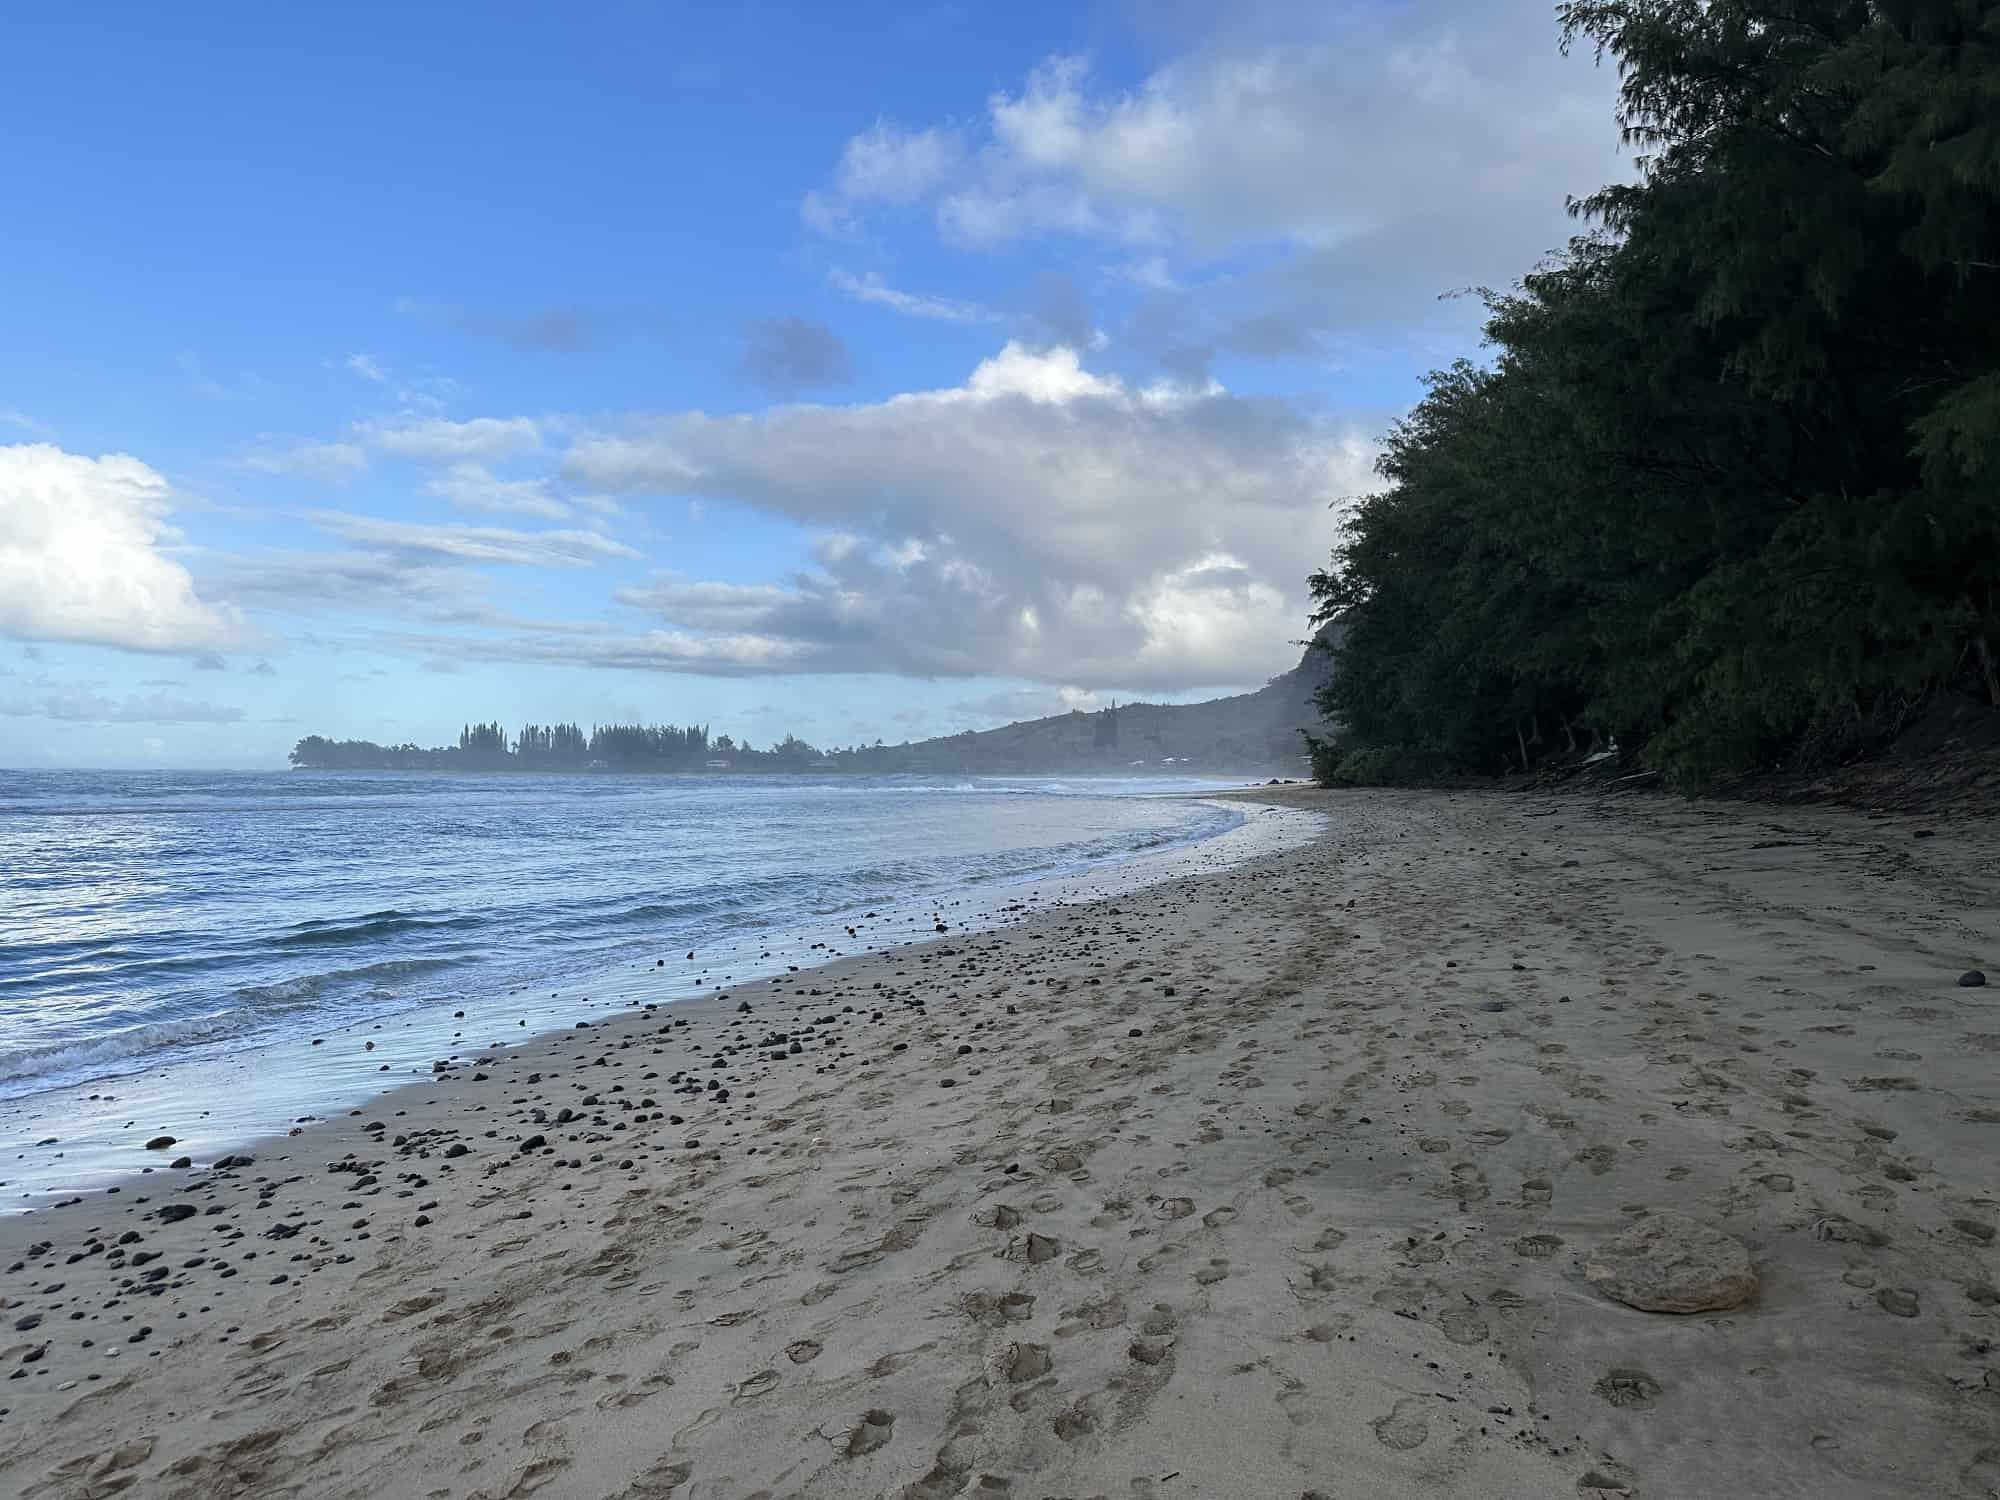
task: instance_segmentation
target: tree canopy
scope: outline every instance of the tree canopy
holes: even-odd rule
[[[1505,294],[1487,294],[1489,360],[1433,373],[1424,399],[1388,436],[1378,470],[1387,484],[1351,515],[1331,567],[1311,579],[1320,619],[1344,625],[1326,705],[1350,751],[1481,771],[1520,767],[1590,736],[1636,750],[1686,785],[1807,755],[1845,754],[1888,736],[1930,695],[1954,685],[2000,703],[2000,3],[1978,0],[1575,0],[1558,8],[1563,43],[1616,60],[1624,138],[1643,153],[1638,181],[1606,188],[1574,205],[1589,229]]]

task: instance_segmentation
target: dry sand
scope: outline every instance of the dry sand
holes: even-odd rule
[[[0,1495],[369,1497],[1110,1497],[1988,1496],[2000,1491],[2000,1249],[2000,987],[1959,987],[1962,970],[2000,967],[2000,832],[1837,811],[1491,796],[1294,794],[1334,815],[1321,842],[1286,857],[734,991],[730,1002],[644,1013],[542,1040],[384,1098],[361,1117],[253,1147],[253,1165],[152,1176],[120,1193],[0,1223]],[[1746,1246],[1762,1291],[1727,1313],[1649,1314],[1610,1300],[1583,1275],[1595,1249],[1643,1216],[1676,1211]]]

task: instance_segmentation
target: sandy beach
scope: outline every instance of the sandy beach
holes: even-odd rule
[[[333,1122],[0,1225],[0,1493],[29,1500],[120,1495],[736,1500],[758,1497],[1275,1497],[1983,1497],[2000,1493],[2000,830],[1982,822],[1663,800],[1298,791],[1261,794],[1328,813],[1324,836],[1302,851],[730,990],[728,998],[637,1012],[467,1062]],[[1686,1314],[1640,1310],[1608,1295],[1592,1270],[1616,1236],[1681,1214],[1741,1245],[1757,1283],[1741,1306]]]

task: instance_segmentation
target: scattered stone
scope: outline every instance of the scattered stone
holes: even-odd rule
[[[1985,972],[1975,969],[1962,973],[1957,982],[1960,987],[1972,988],[1983,987],[1987,982]]]

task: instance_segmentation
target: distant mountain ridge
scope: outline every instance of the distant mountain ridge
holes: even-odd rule
[[[465,726],[456,745],[432,748],[306,737],[289,754],[293,767],[316,770],[440,770],[454,772],[660,773],[755,772],[1039,774],[1304,774],[1309,763],[1302,732],[1322,727],[1316,696],[1332,675],[1333,657],[1310,644],[1298,664],[1254,692],[1190,704],[1125,703],[893,746],[879,744],[823,751],[790,735],[769,750],[756,750],[700,726],[598,726],[587,733],[575,724],[528,725],[511,737],[498,722]]]
[[[1324,725],[1315,697],[1332,676],[1333,656],[1316,643],[1308,645],[1297,665],[1254,692],[1185,705],[1134,702],[1092,712],[1079,710],[993,729],[931,739],[881,752],[904,762],[898,769],[996,774],[1255,772],[1302,775],[1309,764],[1302,731],[1323,732]]]

